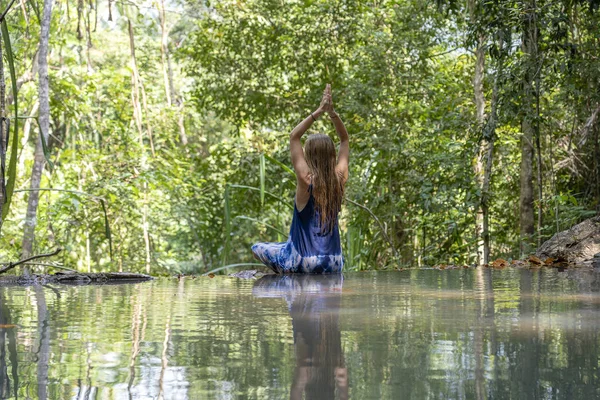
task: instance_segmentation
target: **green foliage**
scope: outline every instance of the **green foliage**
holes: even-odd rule
[[[88,31],[84,27],[97,16],[86,6],[80,22],[76,16],[77,3],[72,0],[56,8],[52,23],[50,63],[51,133],[45,153],[55,167],[44,172],[42,187],[61,190],[40,192],[35,250],[64,246],[63,261],[68,265],[91,270],[145,269],[147,233],[153,273],[206,272],[231,264],[251,264],[250,246],[257,241],[285,241],[289,227],[296,181],[289,160],[288,133],[317,105],[325,83],[332,83],[335,108],[345,122],[351,137],[350,177],[344,206],[340,224],[348,269],[394,268],[403,265],[474,262],[476,257],[475,214],[482,194],[474,174],[474,161],[485,130],[476,123],[473,95],[474,58],[471,52],[482,36],[487,50],[484,88],[489,116],[493,82],[500,82],[490,205],[492,256],[515,257],[519,246],[519,184],[521,123],[524,111],[522,78],[534,61],[519,47],[528,3],[512,1],[494,2],[474,1],[472,11],[464,3],[408,0],[371,3],[356,0],[275,2],[267,0],[225,1],[209,5],[173,2],[167,6],[168,46],[174,95],[172,106],[167,104],[161,52],[161,33],[156,11],[120,4],[113,9],[113,23],[99,11],[97,29]],[[541,240],[589,216],[600,205],[600,163],[598,122],[586,125],[600,104],[600,66],[597,33],[599,18],[591,3],[538,1],[540,112],[539,122],[542,153],[542,212]],[[28,188],[38,127],[28,119],[17,128],[18,110],[33,118],[37,96],[37,77],[17,89],[16,82],[30,71],[37,45],[39,27],[38,2],[24,2],[29,26],[21,13],[10,13],[1,28],[14,96],[8,184],[11,192]],[[14,259],[19,255],[27,197],[16,191],[2,229],[1,258]],[[140,80],[142,133],[135,124],[128,19],[132,21]],[[333,128],[325,118],[312,128],[333,135]],[[84,192],[106,202],[90,202],[67,191]],[[22,141],[27,128],[29,141]]]
[[[518,248],[518,192],[520,121],[522,117],[520,78],[530,58],[517,47],[526,5],[516,2],[475,2],[472,14],[457,4],[433,6],[414,1],[401,1],[370,5],[357,1],[345,1],[342,6],[328,2],[292,2],[286,10],[271,2],[256,0],[240,4],[227,2],[217,3],[197,23],[194,38],[182,54],[193,59],[188,71],[195,77],[194,96],[201,112],[213,112],[254,136],[251,140],[259,151],[266,142],[274,151],[284,155],[286,142],[271,144],[274,137],[284,136],[315,105],[323,85],[332,81],[336,106],[350,130],[352,155],[347,197],[367,206],[386,223],[385,229],[401,252],[400,260],[395,260],[381,231],[365,211],[347,203],[342,223],[349,260],[359,260],[352,268],[377,268],[404,263],[469,262],[475,261],[474,217],[481,193],[474,179],[473,163],[482,132],[475,124],[472,98],[473,60],[461,48],[471,49],[482,34],[489,42],[487,56],[494,60],[508,57],[504,74],[497,77],[500,87],[497,146],[492,179],[491,225],[493,253],[514,256]],[[563,90],[555,85],[565,78],[551,74],[555,60],[563,60],[564,36],[552,31],[563,22],[582,23],[559,17],[565,6],[576,10],[579,5],[539,4],[540,50],[557,56],[541,66],[544,86],[543,109],[569,110],[571,104],[556,97]],[[544,115],[544,160],[552,166],[558,159],[547,151],[554,134],[549,125],[562,122],[550,113]],[[589,194],[581,199],[585,204],[575,218],[562,215],[570,223],[583,219],[595,200]],[[569,183],[552,188],[550,173],[545,170],[543,193],[568,189]],[[488,103],[495,71],[489,62],[486,90]],[[578,41],[595,44],[583,32]],[[498,49],[498,39],[511,44]],[[585,21],[597,19],[594,14],[585,14]],[[332,129],[318,122],[316,130]],[[237,239],[244,248],[252,241]],[[274,171],[276,182],[284,170]],[[546,238],[556,229],[544,230]],[[262,160],[259,164],[262,191]],[[553,212],[544,209],[546,220]],[[250,209],[249,203],[237,212]],[[246,144],[240,134],[240,146]]]
[[[6,137],[12,139],[11,141],[7,140],[6,146],[8,147],[10,142],[11,155],[9,160],[7,177],[5,204],[1,207],[2,211],[2,220],[4,221],[9,211],[16,180],[17,157],[19,132],[18,127],[18,91],[13,52],[6,21],[4,18],[0,23],[0,28],[2,35],[4,50],[8,64],[12,91],[13,96],[14,118],[11,119],[12,123],[10,124],[13,129],[13,133],[11,136],[9,130]]]

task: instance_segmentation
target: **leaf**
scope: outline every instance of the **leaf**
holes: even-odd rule
[[[109,242],[109,250],[111,262],[113,259],[112,238],[111,231],[108,219],[106,206],[105,201],[104,199],[100,199],[100,201],[104,215],[105,229],[105,234]]]
[[[208,276],[208,277],[212,279],[213,278],[216,276],[214,273],[210,273],[206,275]]]
[[[18,133],[18,94],[17,81],[14,63],[14,58],[6,21],[4,19],[0,24],[1,33],[6,51],[6,57],[9,67],[12,86],[14,109],[15,116],[14,121],[11,125],[14,125],[14,134],[12,135],[11,150],[11,154],[8,167],[8,181],[6,187],[6,198],[4,206],[2,208],[2,220],[4,220],[8,214],[15,185],[16,178],[17,158],[19,146]],[[9,132],[7,132],[7,148],[10,137]]]
[[[271,162],[281,167],[282,169],[290,174],[295,177],[295,173],[294,172],[291,168],[274,158],[266,154],[264,154],[264,157]]]
[[[260,153],[260,165],[259,169],[260,175],[260,198],[261,206],[265,205],[264,204],[265,184],[265,158],[264,153]]]

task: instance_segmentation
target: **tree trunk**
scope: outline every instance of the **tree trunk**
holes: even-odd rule
[[[8,145],[6,131],[6,125],[5,121],[6,113],[6,90],[4,73],[4,69],[2,49],[2,45],[0,43],[0,230],[3,224],[2,215],[3,207],[6,201],[5,190],[6,192],[5,184],[6,162],[6,149]],[[2,39],[0,34],[0,41]]]
[[[535,101],[535,122],[534,127],[535,131],[536,153],[537,186],[538,192],[538,203],[537,226],[537,248],[541,247],[543,216],[543,178],[541,149],[540,112],[540,86],[542,66],[541,63],[544,61],[539,59],[537,40],[537,33],[536,31],[535,54],[534,62],[535,68],[535,87],[534,91]],[[537,30],[537,18],[534,14],[534,21]]]
[[[489,263],[490,257],[489,211],[490,188],[493,162],[493,156],[496,134],[496,127],[498,119],[497,113],[499,98],[499,90],[500,80],[502,79],[504,63],[503,40],[501,36],[498,41],[498,48],[500,53],[497,59],[496,72],[492,94],[490,116],[483,132],[483,139],[484,145],[482,154],[484,154],[485,160],[481,190],[481,201],[480,206],[483,216],[482,227],[483,249],[483,263]]]
[[[179,113],[178,121],[178,125],[180,134],[180,138],[182,146],[186,147],[188,143],[188,139],[185,128],[185,124],[184,117],[185,119],[184,107],[184,103],[182,100],[179,108],[178,115]]]
[[[531,8],[525,15],[522,45],[523,51],[527,56],[525,74],[523,78],[523,107],[524,113],[522,122],[520,178],[520,251],[522,256],[531,252],[531,244],[534,232],[534,214],[532,173],[533,157],[533,142],[535,134],[534,112],[535,98],[533,91],[536,69],[537,26],[535,21],[536,5],[535,0],[530,3]]]
[[[31,191],[29,193],[28,202],[24,226],[24,231],[22,243],[22,258],[27,258],[31,256],[35,234],[35,228],[37,224],[37,211],[39,200],[39,191],[41,179],[45,163],[45,159],[41,139],[39,135],[36,142],[33,168],[31,176],[30,187]]]
[[[30,189],[35,189],[29,193],[22,246],[22,258],[26,258],[31,255],[35,231],[39,198],[39,191],[41,178],[45,163],[45,159],[41,140],[42,135],[47,144],[50,120],[49,89],[48,64],[47,60],[51,18],[53,0],[44,0],[43,15],[41,23],[41,29],[38,59],[39,67],[38,73],[39,79],[39,121],[40,135],[37,141],[35,150],[34,163],[32,171]]]
[[[143,189],[144,201],[142,213],[142,220],[143,236],[145,245],[146,259],[146,272],[150,275],[151,265],[151,256],[150,239],[148,217],[148,194],[147,196],[148,189],[147,184],[148,183],[144,182]]]
[[[81,23],[83,11],[84,3],[83,5],[83,0],[78,0],[77,5],[78,22],[77,23],[77,39],[80,40],[84,37],[83,36],[81,28]]]
[[[528,120],[524,119],[522,123],[521,152],[520,177],[520,251],[521,255],[528,254],[531,250],[531,242],[534,231],[533,191],[532,174],[533,149],[532,142],[533,137],[531,124]]]
[[[146,168],[145,153],[143,149],[142,110],[142,106],[140,102],[140,93],[141,91],[145,111],[147,112],[147,101],[145,91],[142,84],[137,67],[137,63],[135,53],[135,43],[132,23],[128,19],[128,27],[130,43],[130,50],[132,69],[132,103],[134,110],[134,116],[139,133],[139,140],[142,147],[142,157],[141,162],[142,168]],[[142,219],[142,227],[145,246],[146,260],[146,270],[149,274],[151,261],[150,248],[149,228],[147,218],[147,183],[144,182],[142,191],[143,193]],[[154,155],[154,150],[150,126],[148,122],[146,124],[152,152]]]
[[[152,127],[150,123],[149,116],[147,96],[142,82],[138,73],[139,84],[140,90],[141,88],[142,100],[143,108],[147,118],[146,121],[146,127],[152,155],[155,156],[155,151],[153,141]]]
[[[22,147],[17,158],[17,162],[19,165],[19,169],[24,169],[24,165],[25,161],[22,155],[23,150],[29,140],[32,124],[33,118],[27,118],[23,126],[23,135],[21,141],[21,145]],[[28,115],[33,116],[38,113],[39,105],[39,101],[36,100],[33,105]]]
[[[488,264],[490,260],[490,245],[489,222],[489,201],[490,195],[489,190],[491,179],[491,174],[492,170],[495,135],[495,117],[493,115],[494,121],[489,123],[494,123],[493,129],[487,142],[487,146],[485,154],[485,161],[484,174],[482,186],[481,202],[480,206],[483,218],[482,225],[483,253],[483,263]]]
[[[166,25],[166,17],[164,0],[160,0],[158,4],[159,8],[159,16],[161,28],[161,54],[165,92],[168,106],[170,106],[174,103],[179,106],[178,115],[178,125],[180,133],[180,138],[181,142],[184,147],[188,145],[188,139],[186,134],[184,120],[185,116],[184,111],[184,101],[178,96],[173,83],[173,72],[168,44],[168,37],[169,31]]]
[[[595,178],[595,183],[596,191],[595,189],[596,199],[595,203],[597,215],[600,215],[600,123],[596,123],[593,125],[594,141],[594,153],[593,151]],[[595,54],[598,54],[600,45],[600,41],[596,40],[594,47]],[[596,119],[600,111],[600,105],[596,104],[597,107],[596,112]],[[596,84],[596,90],[600,89]]]
[[[166,18],[164,0],[160,0],[158,3],[159,9],[159,17],[161,29],[161,58],[162,62],[165,93],[168,105],[171,106],[175,97],[173,87],[171,66],[168,49],[168,31],[166,27]]]
[[[132,73],[132,103],[134,110],[134,118],[138,128],[140,145],[143,147],[143,131],[142,126],[143,122],[142,105],[140,101],[140,92],[143,102],[143,108],[147,115],[148,114],[147,105],[147,100],[146,95],[137,66],[137,62],[135,52],[135,44],[133,28],[131,20],[128,20],[128,28],[130,44],[130,50]],[[146,122],[146,126],[152,153],[154,156],[154,148],[151,127],[148,119]]]
[[[130,20],[128,20],[128,29],[130,44],[130,50],[132,74],[132,103],[134,114],[134,118],[136,125],[138,129],[140,145],[143,147],[142,113],[140,99],[140,95],[137,65],[135,54],[135,44],[132,24]]]
[[[93,70],[90,51],[92,47],[91,34],[91,29],[90,25],[91,25],[90,17],[91,9],[90,5],[85,5],[85,12],[86,14],[84,22],[86,34],[86,56],[87,70],[88,74],[92,74],[94,72]]]
[[[487,141],[485,135],[485,99],[483,83],[485,74],[485,48],[486,36],[480,33],[478,37],[477,47],[475,51],[475,69],[473,79],[473,89],[476,108],[476,114],[477,130],[482,132],[478,150],[475,159],[474,169],[475,179],[481,192],[484,181],[484,162],[487,152]],[[475,226],[476,252],[476,263],[479,265],[488,261],[483,261],[484,247],[483,234],[484,216],[481,197],[476,211]],[[468,0],[467,5],[470,20],[472,24],[476,24],[477,20],[477,5],[475,0]]]
[[[483,129],[485,120],[485,99],[483,86],[483,82],[485,71],[485,38],[481,34],[479,38],[478,46],[475,52],[476,56],[475,70],[473,82],[475,102],[476,106],[476,120],[479,129]],[[476,220],[477,264],[488,263],[483,256],[484,252],[483,232],[484,218],[484,213],[481,200],[477,211]],[[476,179],[480,188],[483,186],[484,165],[483,164],[487,151],[487,141],[485,137],[482,137],[479,144],[479,149],[476,160],[475,167],[475,171]]]

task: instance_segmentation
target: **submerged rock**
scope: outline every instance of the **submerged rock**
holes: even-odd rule
[[[580,223],[565,231],[556,234],[539,248],[536,254],[538,257],[543,259],[549,257],[557,259],[561,258],[574,263],[582,263],[588,261],[592,261],[594,266],[600,267],[600,216],[596,216]]]
[[[268,274],[266,274],[260,271],[256,270],[246,270],[235,273],[229,275],[230,277],[234,277],[242,279],[258,279]]]

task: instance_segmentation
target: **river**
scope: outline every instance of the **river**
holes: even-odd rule
[[[329,276],[267,276],[254,281],[227,277],[167,278],[131,285],[24,287],[0,287],[0,398],[95,399],[467,399],[600,399],[600,274],[589,271],[463,269],[451,270],[414,269],[401,272],[368,272]]]

